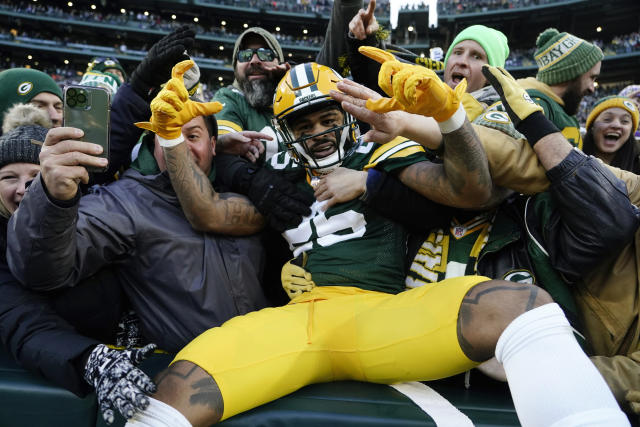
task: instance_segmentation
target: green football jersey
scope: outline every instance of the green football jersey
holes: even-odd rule
[[[286,150],[286,147],[279,142],[271,121],[273,116],[271,109],[258,111],[247,102],[245,97],[241,90],[233,86],[228,87],[224,87],[217,91],[212,100],[217,101],[223,104],[223,109],[216,115],[219,131],[219,135],[247,130],[266,133],[273,138],[271,141],[263,140],[265,147],[264,158],[268,158],[280,151]]]
[[[477,264],[480,253],[487,243],[492,226],[493,212],[485,212],[465,222],[459,222],[456,218],[452,219],[449,229],[438,229],[432,230],[427,238],[422,244],[413,260],[406,278],[406,284],[408,288],[418,287],[428,283],[435,283],[450,278],[477,274]]]
[[[348,202],[333,206],[323,212],[322,208],[327,202],[315,202],[311,207],[312,212],[295,228],[286,230],[283,234],[295,256],[306,251],[308,258],[305,267],[311,274],[317,286],[354,286],[364,289],[390,293],[397,293],[404,290],[406,247],[407,234],[404,227],[381,216],[366,208],[363,202],[357,198]],[[421,146],[412,141],[400,138],[382,146],[372,143],[362,144],[342,163],[343,167],[358,170],[374,167],[387,171],[393,171],[427,159]],[[282,152],[266,163],[277,169],[300,167],[291,161],[288,153]],[[306,180],[298,183],[300,190],[313,193],[311,185]]]

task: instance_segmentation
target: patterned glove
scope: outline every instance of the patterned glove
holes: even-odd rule
[[[186,60],[175,65],[171,72],[172,77],[165,86],[151,102],[150,107],[152,112],[152,116],[149,122],[140,122],[134,123],[137,127],[152,131],[165,140],[172,140],[167,143],[161,141],[161,145],[166,146],[176,145],[183,141],[181,130],[182,126],[197,116],[214,114],[222,110],[222,103],[216,102],[202,103],[191,101],[183,81],[183,74],[195,64],[192,60]]]
[[[483,65],[482,70],[484,76],[494,88],[500,96],[502,103],[510,118],[517,130],[525,136],[532,147],[541,138],[551,133],[559,132],[556,126],[544,116],[542,107],[535,103],[528,94],[504,68],[500,68],[487,65]]]
[[[98,402],[103,418],[107,424],[112,424],[115,418],[113,408],[117,409],[127,420],[132,417],[136,411],[142,411],[150,404],[147,395],[156,392],[156,386],[148,376],[136,366],[156,348],[156,344],[150,344],[140,349],[119,350],[111,349],[101,343],[91,352],[85,366],[84,375],[85,380],[95,388]]]
[[[375,101],[369,99],[366,105],[368,109],[381,113],[400,109],[408,112],[432,117],[440,124],[443,132],[447,133],[457,129],[464,123],[465,115],[461,100],[466,90],[467,84],[466,79],[459,83],[455,90],[443,83],[433,70],[420,66],[400,63],[392,54],[377,48],[364,46],[358,50],[364,55],[381,63],[378,79],[379,86],[392,98],[382,98]],[[455,117],[455,123],[447,123],[443,128],[442,124]]]
[[[305,292],[311,291],[316,286],[309,272],[304,269],[304,265],[306,264],[307,254],[303,253],[302,255],[287,262],[284,265],[281,272],[281,279],[283,287],[291,300]]]
[[[163,37],[151,47],[146,56],[133,72],[130,82],[133,89],[141,96],[148,101],[151,100],[156,89],[159,89],[160,85],[167,81],[170,75],[172,67],[177,63],[188,58],[187,52],[194,44],[195,31],[190,26],[186,25],[180,27],[171,33]]]

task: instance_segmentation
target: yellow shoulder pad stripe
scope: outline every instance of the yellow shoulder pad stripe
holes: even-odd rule
[[[242,131],[243,130],[241,126],[233,122],[226,120],[218,120],[218,132],[220,135],[229,133],[238,132]]]
[[[399,136],[387,143],[382,145],[375,150],[368,163],[364,168],[364,170],[374,167],[379,163],[388,159],[406,157],[415,153],[424,152],[423,147],[417,143],[404,137]]]

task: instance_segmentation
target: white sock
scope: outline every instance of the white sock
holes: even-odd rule
[[[619,407],[603,378],[579,346],[573,335],[572,330],[561,309],[557,304],[553,303],[536,308],[521,315],[511,322],[499,338],[495,352],[497,360],[503,364],[519,420],[523,426],[555,426],[559,427],[580,426],[629,426],[628,420]]]
[[[153,398],[149,397],[150,403],[148,407],[142,412],[137,412],[125,425],[125,427],[129,426],[134,427],[192,427],[191,423],[177,410],[171,406]]]

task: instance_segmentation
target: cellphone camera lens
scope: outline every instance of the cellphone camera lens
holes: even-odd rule
[[[86,103],[87,99],[86,95],[84,93],[80,93],[79,95],[78,93],[77,100],[80,105],[81,103],[81,105]]]
[[[70,98],[68,99],[67,100],[67,104],[71,107],[75,107],[76,105],[77,104],[75,99],[71,98]]]

